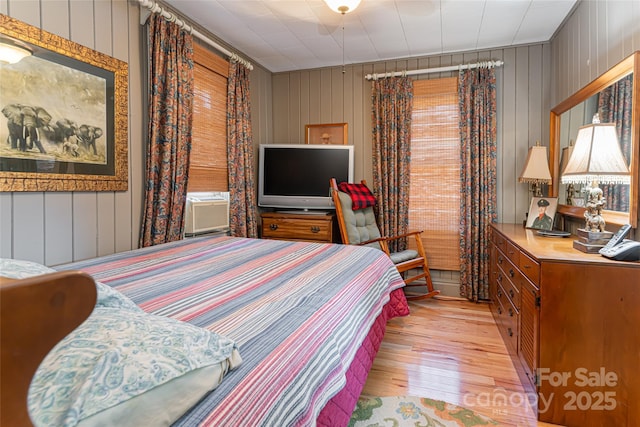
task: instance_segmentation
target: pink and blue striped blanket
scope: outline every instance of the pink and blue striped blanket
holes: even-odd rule
[[[243,364],[227,374],[221,384],[173,425],[180,426],[287,426],[332,423],[331,416],[320,415],[324,407],[335,408],[336,401],[326,405],[347,385],[348,371],[355,358],[362,356],[361,346],[368,341],[372,327],[382,316],[382,334],[386,318],[408,314],[407,302],[402,295],[403,280],[387,256],[375,249],[355,246],[251,239],[222,236],[190,239],[97,258],[56,267],[57,270],[81,270],[90,274],[97,280],[122,292],[147,312],[188,322],[226,336],[238,343]],[[372,358],[364,362],[368,371]]]

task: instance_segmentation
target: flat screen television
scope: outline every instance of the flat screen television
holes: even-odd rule
[[[259,152],[258,204],[262,207],[267,207],[306,211],[335,209],[330,194],[330,178],[334,177],[339,182],[345,181],[353,182],[353,171],[354,167],[353,146],[349,145],[276,144],[260,144]]]

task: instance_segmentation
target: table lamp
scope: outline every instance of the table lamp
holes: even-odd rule
[[[532,184],[534,197],[542,197],[541,184],[551,184],[551,177],[548,162],[546,147],[539,144],[537,141],[536,145],[529,148],[529,150],[525,166],[518,180],[520,182],[526,182]]]
[[[599,250],[613,234],[605,231],[606,223],[601,214],[606,202],[603,197],[603,192],[599,187],[599,183],[612,184],[630,184],[630,173],[629,168],[621,150],[617,135],[615,123],[600,123],[597,113],[593,119],[593,123],[580,127],[572,153],[566,166],[562,173],[561,182],[565,184],[589,184],[586,204],[585,219],[585,229],[578,229],[578,236],[583,238],[580,245],[574,242],[574,248],[591,253]]]

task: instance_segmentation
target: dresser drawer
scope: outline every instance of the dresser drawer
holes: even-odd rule
[[[497,309],[498,317],[496,320],[499,328],[504,340],[513,352],[517,352],[518,344],[519,311],[513,306],[508,298],[506,293],[499,283],[498,285],[497,296]]]
[[[540,265],[537,261],[533,259],[523,252],[521,252],[519,259],[519,264],[520,269],[530,280],[537,287],[539,286],[540,276]]]
[[[502,287],[507,296],[513,305],[519,310],[520,308],[520,302],[521,272],[510,262],[506,261],[498,267],[497,281]]]
[[[264,238],[292,240],[302,240],[332,242],[332,229],[331,216],[324,219],[277,218],[263,217],[263,229],[262,234]]]
[[[496,265],[499,267],[510,262],[508,258],[504,253],[504,250],[497,250],[495,254],[496,258]]]
[[[508,317],[513,318],[520,312],[516,307],[515,308],[508,297],[508,294],[500,284],[498,284],[498,288],[497,295],[502,307],[503,307],[504,312]]]
[[[520,259],[520,249],[511,242],[510,241],[506,241],[505,246],[505,253],[508,258],[512,261],[515,266],[519,265]]]
[[[495,230],[492,229],[491,238],[491,239],[496,246],[500,251],[505,252],[506,239],[500,233]]]

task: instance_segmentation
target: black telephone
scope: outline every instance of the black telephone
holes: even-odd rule
[[[599,250],[600,255],[619,261],[636,261],[640,260],[640,242],[631,240],[623,239],[629,232],[631,228],[630,224],[626,224],[619,229],[605,246]]]

